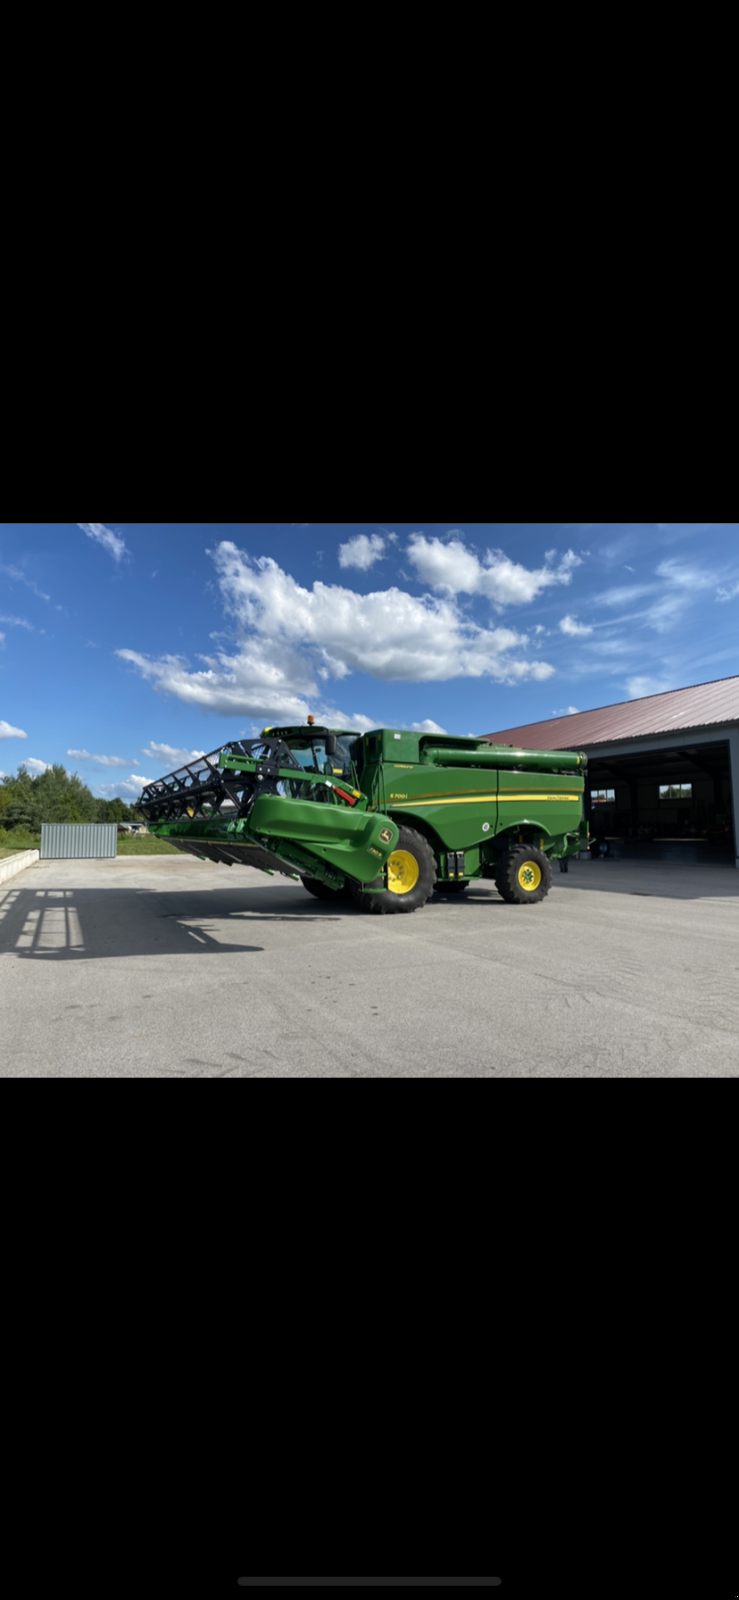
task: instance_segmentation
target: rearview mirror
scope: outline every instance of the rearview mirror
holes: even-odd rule
[[[325,746],[327,756],[332,756],[336,754],[337,750],[337,737],[335,733],[326,733]]]

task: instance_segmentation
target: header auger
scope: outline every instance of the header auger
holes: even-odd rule
[[[581,809],[587,756],[578,753],[529,751],[473,739],[384,728],[362,735],[312,724],[265,730],[259,739],[232,742],[146,787],[140,801],[151,831],[181,850],[217,862],[242,864],[300,879],[311,893],[336,904],[350,896],[363,910],[391,913],[418,910],[433,892],[458,893],[476,879],[493,879],[503,899],[521,904],[542,901],[551,885],[551,859],[576,853],[588,836]]]

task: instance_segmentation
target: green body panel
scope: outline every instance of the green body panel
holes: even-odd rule
[[[388,817],[345,807],[266,794],[256,800],[249,820],[251,833],[270,848],[279,849],[282,841],[293,841],[340,871],[362,882],[368,882],[377,877],[398,839],[398,828]]]
[[[545,773],[536,770],[524,771],[503,770],[498,772],[498,832],[514,826],[526,826],[542,832],[546,836],[556,836],[578,828],[582,815],[583,778],[577,774]]]

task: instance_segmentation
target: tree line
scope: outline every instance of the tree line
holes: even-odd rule
[[[41,774],[33,777],[22,765],[15,776],[9,775],[0,781],[0,828],[11,829],[16,827],[38,832],[43,822],[52,823],[60,822],[77,823],[137,821],[145,819],[137,806],[129,806],[118,798],[107,800],[96,797],[77,774],[69,774],[62,765],[53,765]]]

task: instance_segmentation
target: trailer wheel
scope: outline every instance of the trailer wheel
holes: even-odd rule
[[[495,879],[496,886],[503,899],[509,903],[530,904],[542,902],[551,887],[552,874],[549,859],[537,848],[523,844],[515,847],[503,857],[497,867]]]
[[[308,876],[301,876],[301,882],[306,890],[321,901],[331,902],[335,904],[345,904],[350,897],[347,884],[339,889],[335,889],[321,880]]]
[[[374,882],[371,893],[364,892],[359,884],[352,886],[353,898],[362,911],[379,914],[411,913],[422,907],[432,893],[436,876],[435,858],[429,842],[419,833],[410,827],[400,826],[397,844],[387,860],[385,873]]]

